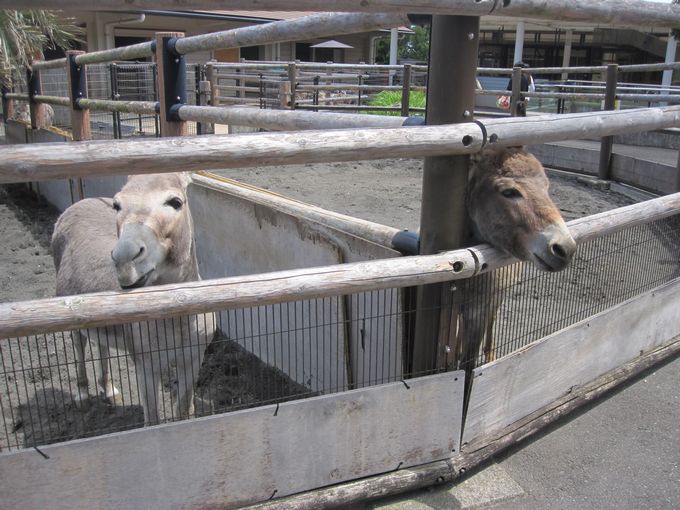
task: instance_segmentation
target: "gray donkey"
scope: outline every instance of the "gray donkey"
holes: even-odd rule
[[[181,174],[153,174],[132,177],[112,200],[107,198],[85,199],[69,207],[57,220],[52,240],[52,249],[57,275],[56,295],[61,296],[113,290],[126,290],[155,285],[200,280],[193,236],[193,225],[186,194],[187,178]],[[158,423],[160,402],[158,396],[162,369],[176,365],[173,389],[175,417],[183,418],[193,414],[193,390],[205,349],[215,330],[214,315],[206,314],[141,323],[86,329],[74,333],[79,394],[88,396],[88,380],[85,368],[85,347],[88,337],[99,344],[100,384],[107,398],[114,398],[120,392],[112,383],[109,348],[113,347],[131,354],[134,362],[137,384],[146,424]]]

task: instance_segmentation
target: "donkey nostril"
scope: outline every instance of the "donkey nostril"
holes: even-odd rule
[[[133,260],[137,259],[138,258],[143,255],[145,251],[145,247],[143,246],[142,245],[139,249],[138,253],[135,256]]]
[[[556,256],[562,259],[566,259],[567,258],[567,254],[564,248],[559,244],[555,243],[550,246],[552,253]]]

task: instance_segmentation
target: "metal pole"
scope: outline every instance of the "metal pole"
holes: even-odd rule
[[[411,76],[412,69],[410,64],[405,64],[403,70],[402,96],[401,107],[401,117],[409,117],[410,103]]]
[[[389,65],[393,66],[397,65],[398,55],[398,29],[393,27],[390,31],[390,42],[389,61]],[[395,71],[390,69],[389,76],[389,84],[390,86],[394,85],[394,81]]]
[[[523,60],[523,53],[525,34],[525,21],[518,21],[516,28],[516,39],[514,49],[513,64],[517,64]]]
[[[606,136],[601,139],[600,156],[598,174],[598,178],[607,180],[611,178],[611,160],[613,141],[613,136]],[[607,66],[606,83],[606,88],[604,104],[604,110],[615,110],[616,93],[618,74],[618,64],[610,64]]]
[[[478,54],[479,17],[462,16],[433,16],[432,23],[429,65],[429,79],[427,97],[427,125],[435,125],[468,122],[472,120],[475,98],[476,73]],[[467,235],[467,218],[465,206],[466,189],[468,178],[469,156],[425,157],[423,180],[420,231],[420,254],[430,254],[463,246]],[[415,334],[411,358],[406,360],[406,371],[415,374],[426,372],[435,368],[446,353],[438,352],[439,338],[439,318],[443,285],[430,285],[418,288]]]
[[[521,88],[522,68],[518,66],[514,66],[511,81],[512,86],[511,89],[510,108],[511,116],[526,116],[522,115],[521,106],[520,104],[522,100],[521,95]]]
[[[109,66],[110,73],[111,91],[111,100],[118,100],[120,96],[118,90],[118,65],[115,63],[111,63]],[[112,113],[113,131],[114,139],[118,139],[122,138],[122,134],[120,122],[120,112],[113,111]]]
[[[290,92],[291,96],[290,103],[290,109],[293,110],[296,108],[296,98],[297,76],[297,65],[293,62],[288,65],[288,79],[290,83]]]

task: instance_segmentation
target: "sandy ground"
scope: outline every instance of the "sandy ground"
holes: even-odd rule
[[[90,435],[97,431],[110,431],[140,426],[143,413],[133,397],[123,404],[112,405],[101,397],[93,396],[84,405],[76,406],[72,398],[76,389],[72,347],[67,334],[37,338],[4,340],[0,352],[0,397],[4,420],[0,425],[0,450],[12,446],[24,446]],[[275,168],[229,170],[220,173],[279,193],[333,210],[401,228],[415,229],[419,222],[421,162],[417,160],[385,160],[372,162],[309,165]],[[0,262],[0,302],[5,302],[53,296],[55,277],[48,246],[57,212],[32,199],[22,186],[0,188],[0,231],[4,240]],[[264,400],[278,399],[307,391],[277,372],[264,370],[258,360],[227,339],[220,338],[209,347],[198,381],[197,410],[200,414],[248,406]],[[606,303],[607,293],[589,269],[588,259],[575,260],[575,272],[563,276],[556,286],[528,287],[521,291],[508,289],[505,315],[501,314],[499,323],[510,336],[510,308],[524,302],[527,314],[533,314],[541,305],[538,295],[573,293],[573,302],[583,299]],[[557,176],[552,178],[552,196],[567,220],[629,204],[632,200],[614,192],[590,188],[571,179]],[[169,381],[165,381],[164,401],[168,401]],[[90,377],[90,393],[94,395],[94,377]],[[531,325],[534,331],[544,331],[543,326]]]

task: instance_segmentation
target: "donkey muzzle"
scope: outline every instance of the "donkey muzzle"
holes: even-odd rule
[[[111,253],[120,286],[124,289],[140,287],[150,283],[153,272],[157,266],[165,257],[165,250],[158,241],[155,232],[147,226],[142,224],[128,224],[123,226],[118,240]]]
[[[551,224],[533,238],[530,244],[530,258],[534,265],[540,269],[546,271],[555,272],[564,269],[570,262],[576,250],[576,244],[565,223],[561,222]]]

